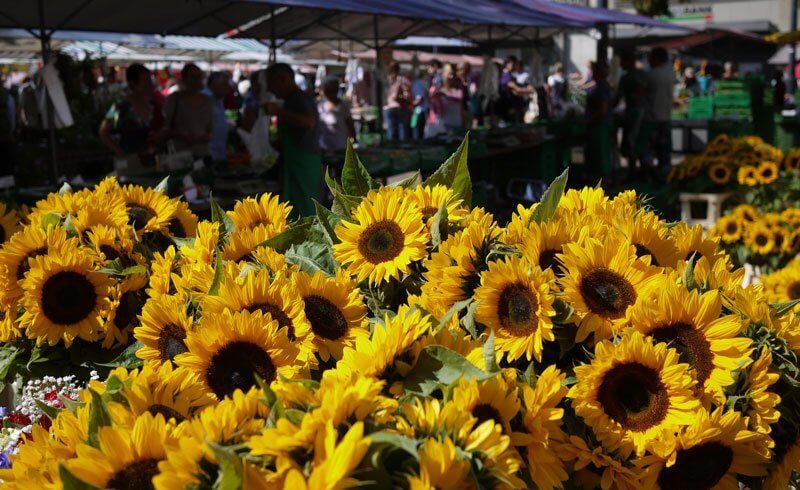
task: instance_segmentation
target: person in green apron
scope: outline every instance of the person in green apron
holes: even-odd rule
[[[312,199],[320,200],[322,176],[322,163],[319,145],[319,116],[314,98],[299,88],[295,82],[294,72],[288,64],[279,63],[270,66],[267,70],[267,78],[268,90],[284,101],[282,105],[267,102],[264,106],[265,113],[278,116],[278,130],[281,146],[280,156],[281,160],[281,196],[283,200],[290,203],[293,207],[292,213],[294,217],[315,215],[315,208]]]

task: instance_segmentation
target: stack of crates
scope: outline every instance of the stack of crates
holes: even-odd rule
[[[750,119],[752,116],[752,106],[750,88],[746,80],[721,80],[716,83],[714,99],[714,113],[716,118],[737,119]]]
[[[688,119],[711,119],[714,114],[714,101],[712,96],[695,96],[689,98]]]

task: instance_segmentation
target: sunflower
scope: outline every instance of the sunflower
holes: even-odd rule
[[[567,243],[576,242],[587,220],[573,213],[563,213],[562,218],[555,220],[550,220],[541,224],[533,222],[529,224],[529,232],[523,236],[519,249],[523,256],[532,264],[536,264],[543,270],[550,270],[559,276],[563,274],[557,255],[563,252],[563,246]]]
[[[121,228],[112,228],[105,225],[96,225],[87,232],[86,237],[86,242],[88,246],[103,256],[104,261],[112,261],[118,259],[122,262],[130,259],[133,249],[133,241]]]
[[[759,181],[758,176],[758,171],[756,167],[750,165],[746,165],[739,168],[737,175],[737,177],[739,184],[749,186],[754,186],[758,185]]]
[[[194,240],[189,243],[183,244],[179,249],[180,255],[192,264],[213,265],[216,263],[217,247],[220,241],[219,223],[214,222],[202,221],[196,227]]]
[[[153,478],[156,490],[168,490],[180,488],[211,488],[217,479],[220,472],[219,463],[216,458],[215,448],[244,443],[252,436],[261,432],[264,426],[266,406],[261,402],[262,392],[254,388],[246,393],[236,390],[231,396],[199,412],[191,419],[184,422],[178,448],[169,448],[165,460],[159,464],[160,474]],[[243,460],[244,475],[249,476],[253,475],[253,465]]]
[[[371,337],[360,337],[356,339],[355,345],[344,349],[342,359],[337,362],[337,369],[342,370],[346,373],[358,373],[364,376],[382,379],[388,382],[390,387],[395,378],[402,379],[411,369],[406,354],[415,342],[428,331],[431,320],[430,316],[424,315],[418,310],[402,305],[398,310],[397,314],[393,317],[386,316],[382,324],[375,324]]]
[[[111,303],[104,327],[105,337],[102,344],[104,348],[111,348],[115,345],[127,345],[129,336],[135,327],[139,325],[138,317],[147,299],[145,292],[147,281],[144,275],[132,275],[127,277],[112,290]]]
[[[556,217],[561,216],[560,212],[564,211],[593,216],[605,216],[609,202],[609,198],[601,187],[585,187],[579,190],[573,189],[568,189],[559,202]]]
[[[539,204],[536,203],[528,207],[518,204],[516,210],[512,215],[504,230],[501,239],[506,245],[519,245],[523,242],[523,238],[529,234],[530,225],[534,223],[531,219],[533,213]]]
[[[693,177],[697,175],[702,168],[706,165],[706,159],[701,157],[702,158],[692,158],[688,163],[687,169],[687,173],[689,177]]]
[[[520,410],[520,405],[517,387],[506,382],[502,376],[495,376],[486,380],[480,381],[473,379],[461,378],[453,390],[452,397],[453,402],[466,412],[471,413],[478,421],[478,425],[490,419],[503,427],[506,434],[511,434],[511,422]]]
[[[0,244],[4,243],[10,239],[16,232],[20,230],[20,219],[16,212],[8,209],[5,203],[0,203]]]
[[[407,198],[414,203],[421,213],[427,228],[430,229],[434,217],[444,202],[448,221],[456,223],[466,216],[469,212],[462,205],[463,201],[455,197],[453,191],[446,186],[438,184],[432,187],[428,186],[418,186],[411,190],[407,191]]]
[[[723,243],[730,244],[736,243],[742,238],[743,230],[743,224],[740,218],[735,215],[728,215],[720,218],[715,225],[710,234],[720,238]]]
[[[177,200],[175,209],[166,226],[166,231],[170,236],[178,238],[190,238],[195,236],[196,231],[198,224],[198,217],[190,210],[187,202],[181,200]]]
[[[422,444],[419,454],[419,470],[417,474],[408,476],[408,482],[410,490],[424,490],[434,488],[445,490],[455,490],[469,487],[475,484],[471,471],[470,463],[459,456],[456,448],[452,441],[446,438],[441,441],[434,438],[427,438]]]
[[[532,266],[524,259],[512,257],[502,261],[491,262],[487,271],[481,274],[481,286],[476,289],[474,298],[477,302],[476,319],[493,330],[496,336],[496,348],[507,355],[509,362],[524,356],[529,361],[534,358],[541,362],[542,342],[554,340],[552,318],[556,313],[553,307],[555,283],[552,271],[543,272],[538,266]]]
[[[287,335],[290,341],[304,342],[309,337],[313,337],[311,326],[306,316],[303,301],[294,284],[288,279],[282,276],[271,278],[268,270],[261,270],[246,275],[241,281],[227,271],[217,296],[206,296],[201,305],[204,314],[211,313],[219,313],[225,310],[233,312],[244,311],[260,311],[265,314],[269,314],[282,327],[287,329]]]
[[[696,415],[691,426],[678,435],[674,451],[665,459],[654,457],[644,459],[652,462],[645,470],[642,481],[643,487],[658,489],[695,488],[729,490],[735,490],[739,488],[737,475],[762,476],[766,474],[765,465],[769,459],[768,437],[748,430],[746,422],[737,411],[724,412],[721,407],[710,414],[702,409]]]
[[[707,174],[711,181],[718,185],[726,185],[729,181],[732,175],[732,171],[728,165],[722,162],[718,162],[713,164],[708,167]]]
[[[252,229],[247,228],[237,229],[234,233],[229,236],[229,241],[223,246],[222,255],[225,260],[237,262],[242,261],[253,262],[253,252],[262,245],[261,244],[279,234],[273,226],[263,225]]]
[[[268,192],[256,198],[249,197],[235,203],[233,211],[226,211],[237,229],[253,229],[263,225],[271,228],[278,234],[284,231],[288,226],[287,222],[292,206],[284,202],[280,202],[279,197]]]
[[[152,478],[158,474],[159,462],[165,459],[167,451],[176,447],[178,441],[171,427],[165,423],[163,416],[146,413],[138,417],[132,428],[116,427],[101,427],[98,432],[99,443],[97,448],[86,444],[79,445],[77,449],[77,457],[67,461],[65,465],[78,479],[97,488],[130,489],[154,489]]]
[[[69,215],[70,220],[76,231],[79,235],[83,237],[97,226],[105,226],[109,228],[128,231],[128,215],[126,206],[122,195],[117,193],[105,195],[94,194],[82,201],[75,211]]]
[[[729,136],[725,134],[719,134],[712,141],[708,143],[706,147],[703,151],[703,155],[709,157],[720,157],[729,155],[733,150],[733,143]]]
[[[637,257],[648,259],[653,266],[666,267],[675,267],[678,258],[675,240],[669,236],[668,229],[655,213],[643,210],[634,215],[622,215],[617,227],[635,248]]]
[[[797,481],[793,476],[800,472],[800,438],[797,438],[786,450],[782,455],[776,458],[776,464],[767,476],[762,487],[765,490],[784,490],[791,487],[791,485]]]
[[[208,391],[220,399],[230,395],[237,389],[248,390],[256,385],[256,376],[267,382],[274,381],[278,375],[293,378],[297,367],[298,348],[289,341],[286,328],[280,327],[277,321],[257,311],[253,313],[246,311],[233,313],[226,311],[220,314],[205,313],[197,329],[187,333],[185,341],[188,352],[175,357],[177,364],[196,373]]]
[[[480,283],[480,273],[485,270],[489,251],[501,233],[490,214],[475,214],[464,229],[450,236],[439,246],[423,264],[425,281],[421,288],[422,296],[431,308],[430,312],[437,318],[441,318],[454,303],[472,296]]]
[[[695,262],[701,257],[706,257],[710,265],[714,265],[717,260],[724,259],[725,255],[718,251],[718,238],[706,237],[704,232],[702,226],[698,225],[691,227],[684,222],[680,222],[672,227],[670,234],[674,239],[677,247],[679,260],[683,260],[688,261],[694,258]]]
[[[604,243],[592,237],[587,238],[582,246],[576,243],[564,245],[564,254],[558,254],[559,259],[563,262],[566,274],[561,280],[565,300],[574,308],[579,327],[575,340],[582,342],[592,333],[595,341],[607,339],[623,325],[628,308],[635,304],[640,292],[654,277],[655,269],[646,262],[637,258],[635,247],[623,241],[621,237],[609,236]]]
[[[770,425],[775,424],[782,417],[776,407],[781,400],[779,395],[768,390],[780,379],[780,374],[771,370],[772,354],[767,347],[763,347],[759,357],[753,363],[748,370],[746,381],[747,387],[747,406],[741,410],[747,417],[749,429],[764,434],[768,434],[772,431]]]
[[[790,263],[788,266],[773,273],[761,276],[760,280],[763,287],[764,291],[771,301],[776,302],[792,301],[800,298],[800,264],[794,263]]]
[[[138,186],[128,185],[121,188],[121,195],[124,201],[128,217],[128,223],[134,230],[138,234],[158,231],[166,228],[177,209],[177,203],[171,200],[165,195],[150,188],[145,188]]]
[[[22,283],[25,294],[22,303],[26,310],[19,322],[25,327],[27,336],[40,344],[44,342],[54,346],[61,339],[69,347],[76,337],[91,341],[97,340],[102,334],[103,318],[109,307],[108,295],[112,282],[109,276],[94,271],[95,264],[92,256],[74,246],[65,247],[58,251],[51,251],[46,255],[31,259],[31,268]]]
[[[616,347],[609,341],[603,341],[596,346],[592,363],[575,367],[577,382],[569,391],[567,396],[572,399],[572,406],[575,411],[593,431],[598,440],[610,451],[619,451],[624,458],[634,452],[640,456],[647,450],[654,450],[654,440],[669,447],[670,436],[676,429],[693,423],[699,406],[698,400],[693,397],[694,381],[688,371],[688,365],[679,363],[679,353],[634,331],[626,335]]]
[[[150,298],[143,307],[140,319],[141,325],[134,329],[134,335],[138,341],[142,343],[142,347],[135,352],[138,358],[148,361],[154,361],[166,363],[175,359],[177,355],[187,352],[185,341],[188,332],[193,331],[193,319],[188,315],[185,300],[176,296],[164,295],[157,298]]]
[[[741,204],[733,208],[732,215],[739,217],[746,222],[750,223],[755,222],[759,218],[759,214],[757,210],[752,206],[747,204]]]
[[[140,372],[131,372],[128,381],[124,383],[121,393],[125,401],[125,407],[114,404],[109,407],[112,412],[118,412],[117,407],[130,416],[137,417],[145,413],[155,415],[161,414],[167,422],[176,425],[191,418],[193,414],[213,403],[213,399],[206,393],[194,374],[184,369],[174,369],[172,363],[164,363],[159,366],[152,363],[146,363]]]
[[[784,166],[787,171],[797,170],[800,169],[800,149],[796,148],[791,148],[786,154],[784,160]]]
[[[535,386],[523,385],[523,432],[512,434],[512,441],[514,445],[523,449],[529,472],[538,489],[547,490],[561,487],[561,483],[568,478],[562,461],[550,445],[566,438],[561,428],[564,409],[558,407],[568,390],[563,385],[566,376],[553,366],[548,366],[536,380]]]
[[[368,279],[371,284],[378,284],[392,278],[399,279],[401,275],[408,272],[411,263],[422,259],[427,255],[425,248],[427,237],[421,211],[411,199],[404,199],[404,190],[383,187],[378,191],[371,191],[353,212],[355,222],[344,221],[336,227],[335,232],[341,242],[333,245],[334,255],[337,261],[346,266],[351,273],[356,276],[359,282]]]
[[[14,235],[0,248],[0,283],[3,287],[2,296],[6,303],[11,303],[23,294],[21,284],[30,268],[29,259],[46,254],[52,249],[56,254],[60,253],[67,243],[75,244],[76,239],[68,237],[65,230],[59,227],[51,226],[46,230],[39,226],[30,225],[25,227],[21,232]]]
[[[334,277],[330,278],[320,271],[311,276],[302,272],[298,272],[292,276],[298,293],[303,302],[305,315],[314,335],[313,340],[317,352],[322,360],[326,361],[332,357],[337,360],[341,359],[344,347],[353,346],[358,335],[368,335],[369,331],[366,319],[366,308],[363,297],[356,284],[349,275],[340,269]]]
[[[602,446],[592,447],[584,439],[570,434],[567,441],[556,445],[555,452],[566,462],[570,462],[573,473],[573,479],[579,488],[587,490],[603,489],[624,490],[637,490],[641,488],[639,483],[640,475],[640,470],[629,465],[624,461],[620,461],[613,452],[605,451]]]
[[[764,161],[758,166],[757,171],[757,178],[760,183],[766,185],[774,182],[778,179],[779,175],[779,170],[778,166],[774,163],[769,161]]]
[[[761,221],[747,228],[745,236],[745,245],[753,252],[762,255],[766,255],[772,252],[775,248],[774,235],[769,227]]]
[[[724,401],[723,389],[735,383],[733,373],[750,363],[750,338],[737,337],[746,326],[736,314],[723,315],[721,293],[717,290],[712,290],[700,295],[675,282],[670,276],[660,276],[639,304],[630,309],[630,322],[634,329],[653,338],[657,342],[665,342],[668,346],[677,350],[680,361],[691,366],[697,389]]]

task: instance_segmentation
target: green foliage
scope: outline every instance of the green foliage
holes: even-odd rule
[[[565,191],[568,178],[569,169],[567,168],[552,182],[545,192],[540,203],[531,215],[530,221],[538,223],[546,222],[554,215],[558,205]]]
[[[91,398],[89,410],[88,441],[94,448],[99,448],[99,432],[100,428],[112,425],[112,419],[104,399],[93,388],[88,388]]]
[[[464,138],[456,151],[445,161],[443,165],[432,174],[423,184],[432,187],[438,184],[446,186],[452,190],[456,198],[463,200],[464,205],[470,206],[472,199],[472,185],[468,167],[468,161],[469,133]]]
[[[370,190],[380,187],[371,177],[366,169],[361,162],[352,145],[352,141],[348,139],[343,170],[342,169],[341,185],[345,193],[354,196],[366,196]]]
[[[424,348],[420,354],[415,366],[404,380],[404,389],[409,392],[427,397],[442,385],[449,386],[462,377],[467,378],[475,378],[479,380],[487,379],[495,375],[495,373],[488,373],[479,369],[458,353],[440,345],[431,345]]]

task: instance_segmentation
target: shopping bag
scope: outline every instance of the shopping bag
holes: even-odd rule
[[[194,159],[193,155],[189,150],[177,151],[171,141],[167,145],[167,152],[163,154],[158,155],[157,161],[160,170],[165,171],[177,171],[192,167]]]
[[[252,129],[250,133],[239,127],[237,131],[240,137],[251,156],[251,162],[271,167],[277,160],[277,153],[270,143],[270,133],[269,129],[270,121],[269,117],[261,109]]]

